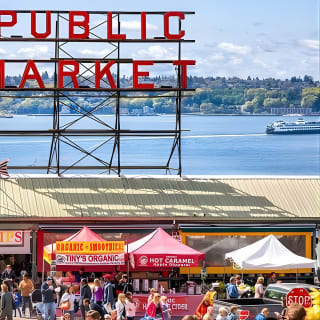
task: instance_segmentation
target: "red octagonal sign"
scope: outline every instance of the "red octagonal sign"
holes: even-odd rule
[[[287,306],[291,305],[292,303],[296,303],[301,305],[305,308],[307,308],[311,307],[312,303],[312,299],[307,290],[303,288],[294,288],[287,294],[286,301]]]

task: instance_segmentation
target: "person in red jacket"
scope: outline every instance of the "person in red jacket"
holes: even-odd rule
[[[151,317],[156,320],[164,320],[161,303],[160,302],[160,295],[157,293],[155,293],[151,302],[147,307],[146,312],[147,316]]]
[[[195,312],[195,314],[198,318],[202,320],[204,316],[207,312],[207,309],[210,305],[210,297],[207,295],[205,295],[205,296],[199,305]]]

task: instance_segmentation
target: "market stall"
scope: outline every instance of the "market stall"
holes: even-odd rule
[[[195,291],[195,286],[192,286],[193,291],[186,292],[188,286],[174,287],[171,290],[170,281],[170,277],[163,277],[159,271],[169,270],[180,267],[191,267],[198,266],[200,261],[204,259],[205,254],[183,244],[171,236],[161,228],[157,228],[154,232],[128,245],[128,250],[130,265],[132,269],[133,284],[136,292],[145,292],[143,293],[135,293],[134,297],[138,305],[137,316],[143,316],[146,308],[148,294],[146,294],[149,288],[154,287],[159,293],[168,297],[168,303],[172,311],[172,316],[180,317],[186,314],[193,314],[203,297],[200,290]],[[160,275],[158,278],[154,274]]]
[[[87,227],[85,225],[80,231],[64,240],[53,243],[44,247],[44,260],[50,264],[55,263],[57,271],[75,271],[84,268],[88,271],[103,272],[108,271],[109,266],[125,265],[125,245],[124,241],[106,241]]]
[[[260,269],[273,270],[282,269],[315,268],[316,266],[316,260],[314,260],[299,256],[295,254],[285,247],[275,236],[272,234],[252,244],[234,251],[225,254],[226,259],[231,259],[242,269]]]

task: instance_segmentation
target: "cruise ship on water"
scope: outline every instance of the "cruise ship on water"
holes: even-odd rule
[[[276,121],[271,124],[267,126],[266,131],[267,134],[295,134],[316,133],[320,133],[320,121],[304,121],[304,120],[300,118],[295,122],[278,121]]]

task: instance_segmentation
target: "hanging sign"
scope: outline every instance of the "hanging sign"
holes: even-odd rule
[[[177,267],[187,267],[198,266],[198,258],[196,257],[181,257],[174,255],[137,255],[136,258],[136,266],[139,267],[157,267],[155,268],[164,267],[170,267],[168,268]]]
[[[65,254],[96,254],[117,253],[125,253],[125,241],[56,241],[56,253]]]
[[[56,265],[112,265],[124,265],[125,263],[124,254],[56,254]]]
[[[0,231],[0,246],[23,246],[23,231],[17,231],[10,230],[6,231]]]

